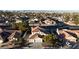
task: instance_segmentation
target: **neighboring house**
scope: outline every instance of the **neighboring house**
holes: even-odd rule
[[[60,35],[61,34],[64,34],[65,35],[65,39],[70,40],[68,41],[76,42],[76,38],[68,33],[64,30],[59,30]]]
[[[30,19],[29,22],[30,24],[34,24],[37,23],[35,24],[39,23],[39,19],[35,18],[36,19]]]
[[[16,29],[12,34],[11,32],[11,36],[10,34],[8,38],[9,41],[18,40],[18,37],[19,39],[21,35],[20,32],[19,33]]]
[[[39,42],[42,43],[42,38],[38,37],[38,34],[36,33],[29,36],[29,42],[33,42],[31,43],[35,42]]]
[[[44,21],[43,22],[48,25],[55,24],[55,22],[51,19],[48,18]]]
[[[57,21],[62,21],[63,23],[64,19],[62,15],[61,17],[58,17],[59,20]]]
[[[28,21],[29,17],[27,16],[20,16],[20,18],[24,21]]]
[[[77,25],[73,22],[75,21],[67,21],[69,22],[64,22],[65,24],[72,25],[76,26]]]
[[[79,36],[79,30],[64,30],[66,31],[74,33],[78,38]]]
[[[2,43],[7,42],[12,40],[16,40],[21,37],[21,32],[19,31],[14,30],[10,31],[12,30],[8,31],[10,30],[4,30],[6,31],[3,30],[0,34],[0,43]]]
[[[18,18],[15,23],[22,23],[22,20],[18,20]]]
[[[41,38],[37,35],[47,35],[45,33],[41,32],[38,26],[36,27],[31,27],[31,34],[28,39],[28,41],[33,43],[34,42],[42,42],[42,38]]]
[[[31,32],[32,34],[37,33],[42,35],[46,35],[44,32],[40,31],[40,27],[38,26],[34,27],[31,27]]]

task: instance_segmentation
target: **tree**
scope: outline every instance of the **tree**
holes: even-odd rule
[[[16,26],[15,27],[20,30],[23,31],[27,30],[26,29],[26,27],[24,23],[17,23],[15,24]]]
[[[44,40],[45,45],[55,47],[56,45],[57,39],[56,41],[56,36],[53,34],[48,34],[48,35],[43,37],[43,42]]]
[[[66,23],[67,22],[70,20],[70,15],[68,13],[67,16],[66,14],[64,18]]]
[[[59,48],[59,47],[63,46],[64,40],[63,38],[59,38],[57,35],[53,34],[49,34],[43,37],[44,45],[50,47],[50,46],[55,48]]]
[[[79,15],[74,15],[73,18],[73,20],[76,25],[79,24]]]

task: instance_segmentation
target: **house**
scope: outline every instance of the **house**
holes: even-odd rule
[[[72,42],[76,42],[76,37],[73,36],[66,31],[68,30],[59,30],[59,31],[60,34],[64,34],[66,36],[64,38]],[[69,30],[69,32],[70,32],[70,31]],[[72,33],[72,32],[71,31],[71,33]]]
[[[36,42],[41,42],[42,44],[42,38],[39,37],[39,35],[47,35],[45,33],[41,32],[39,28],[41,28],[37,26],[35,27],[31,27],[31,34],[28,39],[28,41],[33,43]]]
[[[79,30],[64,30],[66,31],[74,33],[78,38],[79,36]]]
[[[58,21],[59,21],[63,22],[64,20],[63,16],[59,17],[58,16]]]
[[[48,17],[49,18],[45,18],[47,19],[42,22],[48,25],[55,24],[56,24],[55,21],[54,21]]]
[[[38,37],[38,33],[36,33],[29,36],[29,42],[41,42],[42,44],[42,38]]]
[[[18,20],[18,18],[15,23],[22,23],[22,20]]]
[[[20,16],[20,18],[24,21],[28,21],[29,17],[27,16]]]
[[[77,25],[73,22],[75,21],[69,21],[67,22],[63,22],[68,25],[72,25],[76,26]]]
[[[36,23],[39,23],[39,19],[35,18],[34,19],[30,19],[29,22],[30,23],[34,23],[32,24]]]
[[[31,32],[32,34],[37,33],[43,35],[47,35],[39,29],[42,29],[38,26],[33,26],[35,27],[31,27]]]
[[[21,32],[17,30],[14,30],[8,37],[7,39],[10,41],[17,40],[19,40],[17,39],[21,37]]]

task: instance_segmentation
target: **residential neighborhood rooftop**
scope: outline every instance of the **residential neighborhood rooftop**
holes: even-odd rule
[[[19,12],[0,11],[0,48],[21,48],[25,47],[30,48],[50,48],[54,49],[55,48],[79,48],[79,14],[69,13],[55,13],[51,12],[53,13],[43,12],[40,13],[36,12],[24,12],[26,13],[21,12],[17,11]]]

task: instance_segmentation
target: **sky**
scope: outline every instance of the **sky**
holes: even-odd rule
[[[0,10],[79,10],[79,0],[0,0]]]

